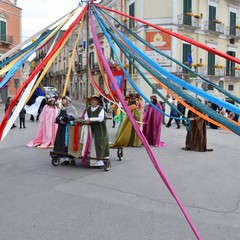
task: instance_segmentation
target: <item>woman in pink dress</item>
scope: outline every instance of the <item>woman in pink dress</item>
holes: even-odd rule
[[[55,106],[55,99],[53,98],[49,98],[47,103],[44,107],[41,114],[40,119],[40,121],[36,136],[36,137],[26,145],[29,147],[49,148],[52,148],[54,144],[55,139],[58,125],[55,122],[57,114],[57,110]]]

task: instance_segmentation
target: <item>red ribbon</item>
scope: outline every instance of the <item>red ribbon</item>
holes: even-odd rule
[[[75,123],[74,126],[74,137],[73,146],[73,150],[76,152],[78,149],[79,133],[78,128],[79,127],[78,123]]]

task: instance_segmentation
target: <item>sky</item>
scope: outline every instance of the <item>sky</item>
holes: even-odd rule
[[[79,5],[80,0],[18,0],[16,5],[22,9],[22,41],[26,41],[25,40],[41,30],[68,13],[74,9]]]

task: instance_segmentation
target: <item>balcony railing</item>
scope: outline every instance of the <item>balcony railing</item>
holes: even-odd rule
[[[1,35],[0,36],[0,41],[1,43],[12,44],[13,42],[13,36],[7,35],[3,35],[5,34]]]
[[[194,17],[194,15],[192,16],[188,16],[184,14],[180,14],[179,16],[178,14],[178,24],[183,26],[186,27],[199,29],[200,27],[200,21],[199,19]]]
[[[229,26],[227,27],[226,28],[226,33],[227,35],[231,35],[231,37],[238,38],[240,38],[240,28],[237,27],[239,26]]]
[[[240,5],[240,0],[226,0],[228,3],[236,5]]]
[[[211,31],[212,33],[219,34],[224,34],[224,24],[219,22],[218,23],[211,21],[205,21],[204,26],[204,30],[207,31]]]

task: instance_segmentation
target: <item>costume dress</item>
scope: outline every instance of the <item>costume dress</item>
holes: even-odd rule
[[[40,121],[37,132],[36,137],[26,145],[30,147],[35,147],[37,146],[41,148],[48,148],[53,147],[56,135],[58,125],[55,122],[57,114],[57,109],[53,106],[45,105],[42,112],[40,117]]]
[[[190,111],[188,115],[190,119],[191,118],[194,118],[194,120],[191,120],[190,123],[190,128],[188,132],[187,133],[185,146],[187,147],[183,148],[185,150],[199,151],[200,152],[209,151],[206,146],[207,145],[206,130],[206,124],[205,120],[194,113]]]
[[[165,143],[160,141],[161,130],[162,122],[162,117],[164,116],[150,105],[149,104],[144,114],[143,121],[143,133],[145,137],[149,144],[157,147],[161,147],[165,146]],[[162,109],[160,104],[158,103],[156,103],[156,107],[160,109],[161,110]]]
[[[137,134],[132,124],[127,116],[125,116],[118,130],[115,142],[113,145],[114,146],[128,146],[137,147],[141,145],[142,144],[140,139]],[[141,111],[135,104],[131,104],[133,105],[128,106],[132,114],[136,121],[140,122],[141,120]]]
[[[68,148],[69,136],[69,131],[68,125],[69,121],[73,120],[78,117],[76,116],[78,115],[75,107],[73,106],[72,101],[69,97],[66,97],[67,101],[67,103],[66,107],[63,106],[60,110],[60,111],[56,119],[56,123],[58,124],[58,128],[55,141],[53,150],[57,152],[67,152]]]

